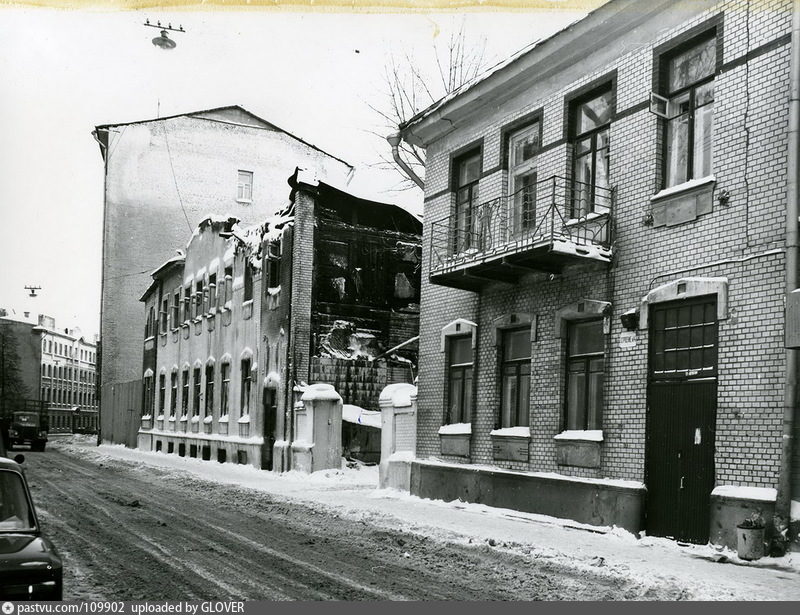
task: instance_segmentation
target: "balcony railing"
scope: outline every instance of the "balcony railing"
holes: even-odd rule
[[[568,181],[562,177],[554,176],[524,188],[510,195],[476,205],[463,205],[452,215],[431,224],[430,277],[434,283],[465,288],[477,286],[469,278],[505,279],[525,269],[549,271],[559,270],[565,264],[586,259],[609,262],[611,257],[613,189]]]

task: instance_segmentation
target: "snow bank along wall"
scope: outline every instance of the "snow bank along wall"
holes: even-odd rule
[[[742,6],[721,2],[696,2],[679,9],[669,2],[637,3],[615,0],[404,127],[403,138],[427,147],[421,302],[418,458],[437,457],[454,465],[417,464],[412,493],[516,507],[690,540],[730,543],[732,518],[756,508],[770,515],[780,464],[785,359],[783,308],[788,76],[791,1]],[[668,181],[667,170],[688,165],[686,140],[672,139],[674,158],[667,156],[668,123],[682,87],[696,78],[713,94],[712,106],[696,112],[693,154],[697,161],[684,180]],[[501,412],[508,385],[522,382],[503,353],[509,330],[529,338],[529,347],[514,350],[530,367],[530,388],[509,414]],[[647,487],[622,489],[599,483],[574,484],[557,477],[624,480]],[[755,498],[741,491],[726,499],[711,492],[721,486],[766,488],[768,496]],[[595,327],[588,354],[570,345],[583,325]],[[581,388],[569,370],[596,383],[590,400],[573,397]],[[651,111],[651,91],[673,101],[660,116]],[[535,169],[536,190],[507,197]],[[439,433],[443,423],[469,423],[461,433]],[[574,248],[572,256],[551,250],[566,239]],[[800,492],[800,467],[794,463],[794,494]],[[578,169],[589,169],[586,185],[576,184]],[[553,474],[557,476],[507,474],[499,469]],[[445,245],[445,229],[463,241]],[[580,359],[589,355],[595,363],[583,372]],[[602,249],[611,255],[608,263],[596,258]],[[469,378],[466,388],[456,386],[454,378]],[[517,211],[518,218],[504,218],[500,211]],[[469,463],[498,469],[475,471]],[[578,146],[593,151],[590,163]],[[506,236],[493,229],[506,223]],[[599,515],[598,502],[610,503]]]
[[[285,202],[286,178],[297,165],[314,164],[321,176],[345,177],[351,170],[351,166],[238,107],[227,107],[155,120],[98,126],[95,132],[106,164],[103,245],[101,328],[102,349],[101,398],[101,439],[134,447],[138,425],[138,405],[130,405],[137,385],[141,378],[142,353],[141,338],[143,311],[138,299],[149,283],[148,274],[185,245],[197,225],[207,214],[234,215],[249,225],[263,220]],[[240,185],[240,172],[251,173],[249,190]]]

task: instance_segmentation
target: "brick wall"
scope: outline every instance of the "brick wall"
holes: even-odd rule
[[[440,344],[442,326],[459,317],[478,323],[475,363],[476,385],[470,462],[494,464],[489,431],[495,427],[500,395],[492,319],[515,311],[538,315],[537,337],[532,346],[531,439],[528,463],[496,463],[502,466],[586,476],[644,480],[648,332],[638,331],[634,349],[620,349],[621,316],[653,288],[684,276],[726,276],[729,281],[729,317],[719,322],[719,372],[716,442],[716,483],[775,487],[779,463],[784,369],[782,294],[784,275],[784,255],[769,250],[783,245],[784,234],[790,2],[774,1],[745,9],[736,3],[696,4],[692,15],[669,10],[601,49],[585,49],[583,60],[531,84],[521,93],[460,124],[427,147],[425,221],[421,301],[418,454],[440,456],[438,429],[443,421],[445,398],[445,357]],[[451,214],[455,197],[448,189],[452,152],[482,138],[483,170],[479,186],[481,203],[505,194],[508,178],[500,163],[503,154],[502,127],[538,109],[543,109],[543,151],[537,158],[538,178],[570,174],[571,153],[564,139],[564,99],[571,92],[616,69],[616,111],[619,119],[612,121],[610,175],[617,192],[614,214],[617,231],[612,266],[568,266],[561,275],[530,274],[511,286],[493,284],[476,293],[432,285],[426,276],[430,268],[431,223]],[[723,17],[723,71],[715,77],[713,174],[717,178],[712,212],[675,227],[648,227],[644,221],[651,211],[650,196],[659,191],[660,141],[657,117],[646,108],[653,80],[653,48],[722,13]],[[564,428],[565,347],[556,330],[555,310],[584,298],[612,303],[611,330],[606,337],[606,376],[601,467],[594,469],[556,466],[553,437]],[[715,199],[724,190],[731,195],[726,206]],[[712,267],[716,261],[740,261]]]

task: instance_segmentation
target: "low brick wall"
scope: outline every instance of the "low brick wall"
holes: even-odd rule
[[[646,491],[644,487],[624,486],[539,476],[530,474],[470,466],[446,465],[414,460],[411,472],[411,494],[424,498],[452,501],[457,500],[569,519],[582,523],[600,526],[616,525],[631,532],[639,532],[643,527],[643,512]]]

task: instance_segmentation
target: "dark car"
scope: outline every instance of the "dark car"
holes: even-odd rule
[[[15,445],[22,444],[30,444],[32,450],[37,451],[44,451],[48,437],[48,432],[47,417],[39,412],[29,411],[15,411],[12,415],[11,423],[8,434],[9,436],[9,448]]]
[[[42,535],[25,477],[19,463],[0,456],[0,600],[62,600],[62,561],[52,543]],[[22,456],[18,455],[16,459],[21,462]]]

